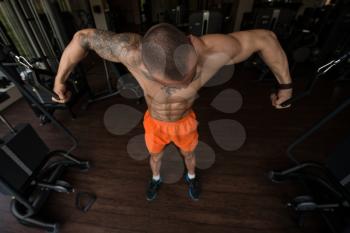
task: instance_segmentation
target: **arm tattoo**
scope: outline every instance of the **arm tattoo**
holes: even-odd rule
[[[140,39],[140,35],[132,33],[122,33],[118,34],[111,32],[97,29],[90,34],[83,34],[80,38],[80,46],[86,50],[93,50],[101,57],[105,59],[110,61],[127,63],[131,65],[136,65],[137,62],[139,62],[137,56],[133,56],[128,52],[134,51],[138,48]]]

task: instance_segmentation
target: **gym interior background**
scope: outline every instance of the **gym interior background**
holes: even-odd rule
[[[350,232],[349,186],[350,176],[350,107],[350,1],[346,0],[154,0],[73,0],[0,0],[1,74],[0,72],[1,113],[0,190],[5,195],[0,195],[0,233],[64,232],[117,233],[195,232],[290,233]],[[69,83],[74,97],[67,104],[58,104],[51,101],[53,82],[62,52],[76,31],[85,28],[96,28],[119,32],[134,32],[142,35],[150,26],[163,22],[171,23],[186,33],[198,36],[213,33],[222,33],[259,28],[273,30],[287,54],[294,85],[294,96],[291,108],[280,110],[272,108],[269,96],[275,85],[274,77],[257,55],[227,71],[230,78],[201,88],[194,107],[199,119],[200,141],[209,153],[205,152],[199,168],[203,191],[199,202],[189,200],[181,177],[184,169],[180,156],[172,149],[164,159],[163,166],[167,181],[156,201],[149,203],[145,200],[145,190],[150,173],[147,157],[141,150],[144,146],[140,136],[143,132],[141,117],[146,108],[139,86],[122,65],[104,61],[92,53],[72,72]],[[236,122],[241,128],[230,125],[222,127],[218,122]],[[136,116],[128,120],[124,113],[129,111]],[[232,128],[236,130],[228,136],[224,131]],[[77,157],[67,156],[67,151]],[[72,166],[79,169],[64,169]]]

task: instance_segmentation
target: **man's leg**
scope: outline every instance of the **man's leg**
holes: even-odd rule
[[[157,192],[160,187],[161,183],[160,174],[161,160],[163,155],[163,151],[159,153],[150,153],[150,165],[152,172],[152,178],[147,189],[146,196],[147,200],[150,201],[154,200],[157,196]]]
[[[195,156],[193,151],[189,152],[188,152],[181,150],[180,150],[182,155],[183,155],[186,167],[188,172],[190,176],[195,176],[195,169],[196,161]]]
[[[161,160],[163,156],[163,151],[159,153],[150,153],[150,164],[153,176],[154,179],[160,177],[160,174]]]
[[[181,150],[181,154],[183,155],[185,163],[187,169],[187,173],[185,175],[185,181],[188,183],[189,187],[189,193],[190,197],[194,200],[198,200],[201,190],[199,180],[195,173],[196,160],[194,152],[192,151],[187,152],[183,150]]]

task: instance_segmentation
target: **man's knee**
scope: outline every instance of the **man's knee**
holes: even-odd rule
[[[181,153],[185,159],[192,159],[194,156],[194,152],[192,151],[185,151],[181,150]]]
[[[164,152],[159,152],[161,153],[150,153],[151,159],[153,162],[159,162],[161,160],[163,153]]]

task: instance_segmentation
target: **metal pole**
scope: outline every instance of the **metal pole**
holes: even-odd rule
[[[61,52],[62,53],[68,41],[68,37],[65,32],[64,26],[62,24],[57,11],[52,5],[54,1],[52,0],[41,0],[41,3],[46,14],[51,27],[57,39]]]
[[[107,66],[107,62],[104,58],[103,60],[104,66],[106,77],[108,91],[109,93],[113,92],[111,84],[110,76],[109,75],[109,71]]]
[[[16,133],[16,131],[13,127],[7,120],[7,119],[0,114],[0,119],[8,128],[11,132],[12,133]]]
[[[42,53],[36,48],[38,47],[34,40],[32,31],[28,30],[29,28],[27,23],[25,19],[24,21],[23,15],[19,10],[19,8],[16,1],[9,1],[24,31],[27,38],[28,38],[29,42],[35,53],[34,56],[38,57],[42,57]]]
[[[59,61],[58,60],[57,55],[56,55],[54,50],[53,49],[50,41],[38,14],[36,10],[35,5],[32,0],[28,1],[27,0],[28,6],[34,18],[40,32],[44,40],[44,43],[47,45],[48,51],[53,58],[55,58],[55,65],[58,66]],[[52,66],[52,70],[57,70],[57,67],[53,67]]]

